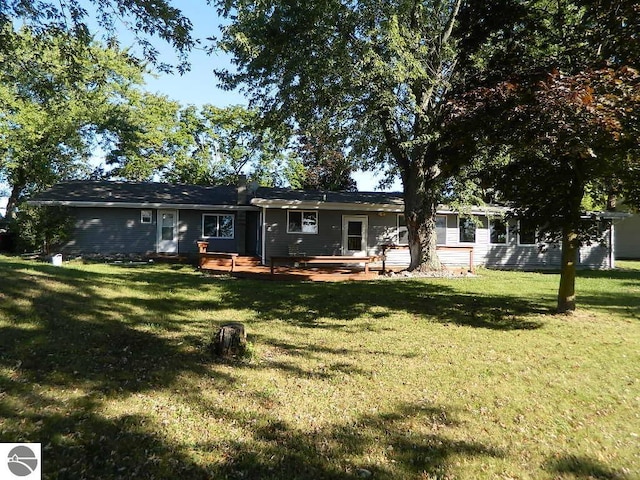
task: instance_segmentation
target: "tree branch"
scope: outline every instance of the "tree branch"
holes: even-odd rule
[[[393,121],[390,113],[387,108],[381,108],[378,113],[378,116],[383,133],[385,138],[385,142],[400,169],[403,176],[409,171],[410,161],[403,148],[397,134],[394,130],[392,126]]]
[[[448,42],[453,30],[454,25],[459,12],[462,0],[456,0],[454,8],[450,18],[449,19],[448,24],[441,38],[440,43],[442,47],[444,45]]]

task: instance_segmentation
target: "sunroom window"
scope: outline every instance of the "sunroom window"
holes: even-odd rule
[[[525,220],[519,220],[518,225],[518,241],[519,245],[536,245],[536,227],[529,222]]]
[[[447,217],[444,215],[436,215],[436,236],[438,245],[446,245],[446,239]],[[408,231],[404,214],[398,214],[397,241],[397,245],[408,245]]]
[[[490,244],[507,244],[507,225],[504,219],[496,218],[498,219],[490,219]]]
[[[408,245],[408,229],[406,223],[406,219],[404,214],[398,214],[397,219],[398,224],[397,229],[397,245]]]
[[[476,224],[472,218],[468,217],[463,217],[459,219],[459,241],[462,243],[475,243],[476,239]]]

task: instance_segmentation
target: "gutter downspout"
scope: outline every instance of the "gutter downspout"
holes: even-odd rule
[[[266,207],[262,207],[262,213],[261,211],[262,221],[262,236],[261,234],[262,240],[262,247],[261,245],[262,253],[261,257],[262,259],[262,265],[266,265],[266,211]]]
[[[609,231],[609,253],[610,259],[609,264],[610,262],[610,268],[613,269],[615,268],[615,228],[613,220],[612,219]]]

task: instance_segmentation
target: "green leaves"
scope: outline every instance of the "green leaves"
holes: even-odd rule
[[[191,36],[191,22],[183,16],[179,9],[172,6],[170,0],[103,0],[64,0],[54,1],[32,0],[9,0],[0,3],[0,28],[10,24],[16,20],[33,31],[35,35],[46,39],[60,35],[72,37],[78,41],[76,54],[82,56],[80,51],[88,47],[94,39],[89,25],[103,30],[113,46],[118,46],[116,26],[125,25],[135,37],[138,45],[142,50],[142,56],[163,71],[171,70],[171,65],[160,61],[158,49],[150,42],[152,38],[157,37],[171,44],[178,54],[178,70],[182,72],[188,69],[187,54],[196,42]],[[0,54],[11,51],[11,44],[0,41]],[[90,15],[89,9],[96,13]],[[1,41],[4,34],[0,34]]]
[[[9,216],[24,195],[48,186],[57,181],[86,175],[90,169],[89,162],[101,134],[121,111],[123,100],[136,82],[141,81],[142,72],[127,54],[111,47],[106,49],[94,44],[86,49],[76,49],[79,41],[65,34],[50,36],[37,35],[27,28],[15,32],[9,24],[2,29],[4,37],[11,39],[11,49],[0,53],[0,175],[12,188],[8,209]]]

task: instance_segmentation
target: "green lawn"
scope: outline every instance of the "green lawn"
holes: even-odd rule
[[[608,272],[580,272],[578,282],[580,313],[570,317],[553,315],[558,275],[480,270],[478,278],[379,281],[335,284],[277,282],[205,277],[186,266],[114,266],[67,263],[62,268],[0,256],[0,442],[42,442],[45,478],[264,479],[342,479],[370,477],[376,479],[640,479],[640,263],[620,262],[622,269]],[[247,325],[252,354],[239,362],[214,362],[206,347],[218,324],[230,319]]]

